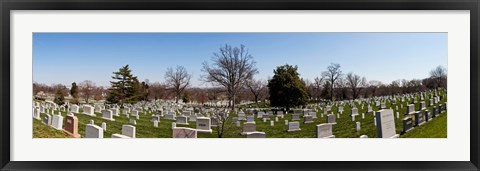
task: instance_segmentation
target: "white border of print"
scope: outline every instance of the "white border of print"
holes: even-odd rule
[[[463,11],[12,11],[11,39],[11,112],[11,161],[171,161],[175,160],[198,161],[206,160],[221,161],[309,161],[313,160],[324,161],[469,161],[470,143],[470,96],[469,11]],[[448,138],[444,139],[120,139],[32,139],[31,93],[32,87],[32,32],[448,32],[448,108],[451,115],[448,119]],[[235,23],[239,21],[248,21],[249,25],[243,26]],[[401,64],[407,69],[409,64]]]

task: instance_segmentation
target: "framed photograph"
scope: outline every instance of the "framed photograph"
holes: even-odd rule
[[[215,169],[257,170],[340,169],[348,170],[393,169],[411,170],[424,169],[479,170],[478,66],[479,0],[365,1],[295,1],[291,0],[277,1],[264,0],[256,1],[140,1],[27,1],[2,1],[1,119],[1,168],[7,170],[24,169],[135,170],[158,169],[196,170]]]

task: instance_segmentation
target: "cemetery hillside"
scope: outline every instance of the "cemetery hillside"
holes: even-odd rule
[[[375,80],[367,80],[368,76],[342,69],[342,63],[331,63],[325,68],[319,68],[312,80],[301,75],[302,65],[287,63],[270,68],[271,74],[267,79],[259,76],[259,63],[244,45],[236,46],[226,44],[209,54],[210,58],[199,64],[201,70],[197,77],[185,65],[176,65],[166,68],[166,72],[158,75],[165,81],[159,82],[151,82],[140,74],[129,65],[117,66],[115,70],[105,73],[112,76],[103,79],[110,81],[108,86],[102,86],[97,82],[86,80],[64,84],[46,85],[44,80],[34,80],[32,102],[33,138],[447,138],[447,69],[440,64],[433,68],[425,68],[424,73],[429,75],[425,78],[412,79],[394,78],[398,80],[387,83]],[[202,84],[194,84],[194,78],[198,79]]]

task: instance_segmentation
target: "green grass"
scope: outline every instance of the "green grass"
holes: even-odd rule
[[[34,119],[33,120],[33,137],[36,138],[68,138],[69,136],[61,131],[55,129],[47,125],[42,123],[41,121]]]
[[[430,121],[402,135],[403,138],[422,138],[426,137],[433,138],[447,138],[447,112],[446,112],[442,114],[441,115],[434,118]]]
[[[366,135],[371,138],[377,137],[376,132],[376,126],[374,125],[373,112],[366,113],[367,109],[366,105],[362,110],[360,105],[356,104],[360,115],[356,116],[356,120],[352,122],[350,114],[350,106],[344,105],[344,113],[340,114],[340,118],[337,118],[337,124],[333,126],[333,134],[338,138],[357,138],[362,135]],[[264,122],[260,119],[255,118],[256,126],[256,130],[265,132],[267,138],[316,138],[316,125],[326,122],[326,114],[322,118],[320,109],[313,123],[303,124],[303,118],[299,121],[300,125],[301,131],[291,132],[287,132],[288,126],[283,123],[285,119],[291,120],[291,114],[285,115],[285,118],[279,118],[279,120],[274,126],[270,126],[270,121]],[[172,130],[171,125],[173,121],[162,118],[158,128],[153,127],[153,122],[150,121],[151,114],[140,113],[140,118],[135,126],[137,138],[172,138]],[[399,137],[403,138],[447,138],[447,112],[418,127]],[[83,138],[85,135],[85,127],[92,119],[99,127],[103,121],[107,124],[107,129],[104,133],[104,138],[110,138],[112,134],[120,134],[122,125],[128,124],[130,119],[135,119],[135,117],[128,118],[122,114],[114,117],[115,121],[103,120],[100,113],[95,113],[96,117],[80,114],[74,114],[78,117],[79,123],[79,133]],[[50,137],[62,138],[67,136],[61,131],[56,130],[34,119],[33,137],[37,138]],[[236,127],[234,123],[229,119],[226,124],[228,125],[223,137],[226,138],[245,138],[245,135],[241,135],[242,127]],[[407,116],[402,115],[406,109],[406,105],[412,102],[410,101],[401,102],[397,98],[397,105],[403,104],[403,108],[399,108],[400,118],[395,118],[396,131],[399,135],[403,127],[402,119]],[[218,138],[216,128],[212,128],[213,134],[198,134],[198,138]],[[177,127],[188,127],[195,128],[197,123],[189,121],[189,125],[177,125]],[[361,122],[361,129],[358,133],[355,129],[356,122]],[[332,106],[332,111],[337,112],[337,106]],[[443,98],[439,104],[444,104],[447,98]],[[397,111],[394,105],[392,107],[395,116]],[[432,106],[427,106],[428,111],[432,111]],[[386,107],[390,108],[391,104],[387,102]],[[365,113],[365,118],[362,119],[361,113]],[[378,110],[377,106],[372,108],[374,111]],[[65,117],[67,112],[60,113]],[[428,97],[424,100],[428,104]],[[416,103],[416,110],[420,103]],[[273,116],[269,119],[276,120]],[[41,114],[42,119],[45,114]],[[231,118],[236,116],[233,114]]]

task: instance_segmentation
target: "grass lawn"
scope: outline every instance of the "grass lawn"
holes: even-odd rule
[[[333,134],[338,138],[357,138],[362,135],[366,135],[371,138],[376,137],[376,127],[374,124],[374,117],[372,112],[368,113],[365,104],[362,110],[361,104],[356,104],[360,115],[357,115],[354,122],[350,116],[351,110],[348,105],[344,105],[344,113],[340,114],[340,118],[337,118],[337,124],[333,126]],[[323,111],[319,110],[317,116],[313,123],[303,124],[303,118],[299,121],[300,125],[301,131],[291,132],[287,132],[288,126],[284,124],[286,119],[291,120],[291,114],[285,115],[285,118],[279,118],[279,120],[274,126],[270,126],[270,121],[264,122],[260,119],[255,118],[256,126],[256,130],[265,132],[267,138],[316,138],[316,125],[327,122],[326,115],[322,116]],[[135,126],[137,138],[172,138],[172,130],[171,125],[173,121],[162,118],[158,128],[154,128],[150,113],[140,113],[140,118]],[[428,122],[400,136],[400,138],[447,138],[447,115],[445,111],[444,113]],[[128,124],[130,119],[135,119],[135,117],[128,118],[122,114],[114,117],[115,121],[103,120],[100,113],[95,113],[96,117],[80,114],[81,110],[79,114],[75,114],[78,118],[78,127],[79,133],[83,138],[85,135],[85,127],[90,120],[94,120],[95,125],[100,126],[103,121],[107,124],[107,128],[104,134],[104,138],[110,138],[112,134],[120,134],[122,125]],[[63,138],[68,136],[61,131],[56,130],[46,125],[33,118],[33,138]],[[400,102],[397,98],[397,104],[392,106],[395,116],[398,111],[401,117],[395,119],[396,131],[399,135],[403,127],[402,119],[406,116],[403,115],[406,109],[406,105],[411,103],[411,101]],[[242,127],[237,127],[231,122],[231,118],[236,116],[233,115],[227,122],[227,128],[223,136],[225,138],[245,138],[245,135],[241,135]],[[198,134],[198,138],[217,138],[217,129],[212,127],[213,134]],[[177,125],[177,127],[188,127],[195,128],[197,123],[189,121],[189,125]],[[357,122],[361,122],[361,130],[357,132],[355,128]],[[338,110],[338,106],[332,106],[332,111],[336,113]],[[443,98],[438,104],[444,104],[447,98]],[[418,109],[420,103],[416,103],[414,108]],[[432,112],[432,106],[428,106],[427,109]],[[386,107],[390,108],[391,104],[387,102]],[[66,116],[67,112],[61,112],[61,115]],[[362,113],[365,113],[365,118],[362,120]],[[378,110],[378,107],[373,107],[373,111]],[[41,114],[42,119],[46,114]],[[273,116],[269,119],[276,120]],[[400,107],[396,111],[396,105]],[[424,100],[428,102],[428,98]]]
[[[442,114],[441,115],[434,118],[430,121],[402,135],[402,137],[407,138],[422,138],[426,137],[433,138],[447,138],[447,112],[446,112]]]

